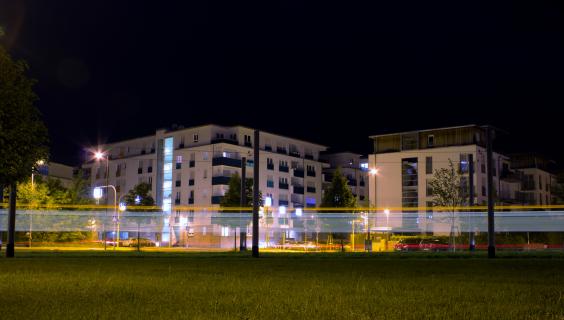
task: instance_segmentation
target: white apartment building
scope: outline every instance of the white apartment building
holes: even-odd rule
[[[116,186],[118,198],[124,195],[137,184],[145,182],[152,186],[152,194],[158,206],[162,206],[165,211],[175,205],[201,207],[218,206],[227,189],[230,176],[236,172],[241,174],[241,158],[247,157],[247,178],[253,178],[253,143],[254,129],[241,126],[226,127],[211,124],[197,127],[169,130],[157,130],[154,135],[99,146],[109,157],[109,177],[106,176],[106,164],[104,160],[100,161],[92,160],[84,164],[83,168],[90,172],[92,187],[104,185],[108,183]],[[319,160],[319,152],[326,150],[325,146],[262,131],[260,131],[260,190],[264,197],[271,197],[273,207],[284,206],[290,208],[318,206],[321,201],[322,173],[322,164]]]
[[[338,152],[334,153],[322,153],[321,160],[327,163],[328,167],[324,168],[323,171],[324,187],[330,185],[334,173],[337,168],[340,168],[341,174],[347,178],[350,187],[353,194],[357,200],[357,206],[362,207],[368,207],[368,201],[369,187],[368,180],[368,159],[359,154],[351,152]]]
[[[426,211],[433,211],[424,207],[431,207],[433,198],[428,183],[432,179],[434,170],[448,167],[450,160],[463,175],[461,184],[467,189],[467,194],[471,194],[469,188],[471,179],[473,186],[473,204],[480,205],[487,203],[486,146],[485,132],[481,127],[474,125],[467,126],[434,129],[370,136],[374,143],[374,154],[369,155],[369,169],[376,169],[378,173],[369,175],[369,185],[375,187],[370,189],[370,205],[376,207],[382,211],[388,208],[395,212],[400,212],[385,222],[389,228],[407,231],[425,230],[425,221],[429,216]],[[493,152],[493,158],[494,166],[493,170],[494,184],[497,190],[508,188],[504,179],[500,179],[503,168],[507,168],[509,160],[506,156]],[[470,176],[472,169],[474,173]]]

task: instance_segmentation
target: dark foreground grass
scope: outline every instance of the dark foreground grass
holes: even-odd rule
[[[31,253],[21,253],[13,261],[0,257],[0,319],[122,319],[126,318],[147,319],[159,318],[168,319],[401,319],[564,319],[564,260],[561,255],[521,256],[510,255],[493,261],[462,255],[445,258],[422,255],[387,255],[373,256],[330,254],[269,254],[257,260],[243,254],[223,253],[140,253]]]

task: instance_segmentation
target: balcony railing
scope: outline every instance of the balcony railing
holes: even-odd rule
[[[312,177],[316,177],[316,172],[314,171],[307,171],[307,176]]]
[[[221,165],[235,167],[240,168],[241,166],[241,161],[240,159],[236,159],[224,157],[215,157],[217,158],[213,158],[212,163],[213,166],[217,166]]]
[[[279,201],[279,206],[288,206],[289,202],[288,200],[279,200],[278,203]]]
[[[189,186],[193,186],[195,182],[195,180],[193,179],[189,179],[188,184]]]
[[[298,194],[304,194],[304,187],[302,186],[293,186],[293,193]]]
[[[279,189],[289,189],[289,184],[287,183],[283,183],[279,182]]]
[[[220,204],[223,197],[224,196],[212,196],[211,199],[212,204]]]
[[[302,169],[296,168],[298,169],[294,169],[293,174],[296,178],[297,177],[303,178],[304,176],[304,170]]]
[[[274,170],[274,164],[272,163],[267,163],[267,170]]]
[[[289,172],[289,168],[288,166],[284,166],[280,165],[279,167],[279,171],[282,172]]]
[[[217,177],[212,177],[212,185],[228,185],[229,183],[230,177],[226,176],[215,176]]]
[[[307,154],[306,153],[304,157],[305,159],[314,160],[314,159],[313,155]]]
[[[194,199],[193,198],[189,198],[188,200],[188,204],[194,204]]]
[[[307,192],[310,193],[316,193],[316,188],[314,187],[307,187]]]
[[[244,142],[244,145],[247,147],[252,147],[252,143],[250,142]]]
[[[283,148],[277,147],[276,152],[280,154],[287,154],[287,152],[286,148]]]
[[[221,143],[226,143],[230,144],[237,145],[239,144],[237,140],[232,139],[220,138],[215,138],[217,139],[212,139],[211,142],[212,144]]]
[[[270,151],[271,152],[272,151],[272,147],[268,145],[265,145],[264,150],[266,151]]]
[[[299,157],[297,158],[301,157],[301,155],[298,151],[291,151],[290,150],[289,155],[293,157]]]
[[[143,168],[138,168],[138,174],[142,174],[143,170]]]
[[[189,163],[189,167],[195,167],[195,160],[190,160]]]
[[[176,187],[181,187],[181,181],[179,180],[177,180],[175,184]]]
[[[152,166],[149,166],[147,169],[148,174],[149,173],[152,173]]]

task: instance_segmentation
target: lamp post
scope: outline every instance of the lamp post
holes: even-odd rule
[[[384,211],[384,212],[386,216],[386,240],[385,244],[386,248],[386,252],[388,250],[389,234],[389,218],[390,210],[386,208]]]
[[[32,246],[32,226],[33,216],[30,210],[29,215],[30,219],[29,230],[29,248],[33,247]],[[31,182],[32,192],[34,192],[34,170],[37,168],[35,167],[32,168],[31,178]],[[45,161],[43,160],[39,160],[36,162],[36,166],[43,166],[45,163]]]
[[[114,193],[114,216],[118,215],[117,202],[117,192],[115,186],[111,185],[107,185],[105,186],[100,186],[95,188],[94,191],[94,195],[93,193],[94,198],[98,200],[102,197],[102,193],[101,189],[104,188],[109,188],[113,189]],[[106,245],[105,226],[105,221],[104,223],[104,248],[106,251]],[[118,242],[119,240],[119,233],[118,235]]]
[[[377,206],[376,191],[376,177],[379,171],[378,169],[374,168],[373,167],[370,171],[371,176],[372,175],[374,182],[373,184],[374,188],[374,200],[370,207],[375,207]],[[370,213],[371,209],[367,214],[367,234],[366,247],[366,251],[371,252],[372,250],[372,242],[370,233],[369,218]]]

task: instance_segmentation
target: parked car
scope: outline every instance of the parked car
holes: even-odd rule
[[[424,251],[434,251],[436,252],[441,251],[445,251],[449,250],[449,244],[447,239],[439,237],[433,237],[429,238],[425,238],[421,240],[420,245],[420,249]]]
[[[420,250],[420,248],[421,238],[415,237],[413,238],[406,238],[399,240],[399,242],[395,244],[394,249],[397,251],[416,251]]]
[[[139,238],[139,245],[142,247],[154,247],[156,244],[152,240],[145,238]],[[139,246],[138,245],[138,239],[136,238],[132,238],[125,241],[124,242],[124,246],[135,247]]]

